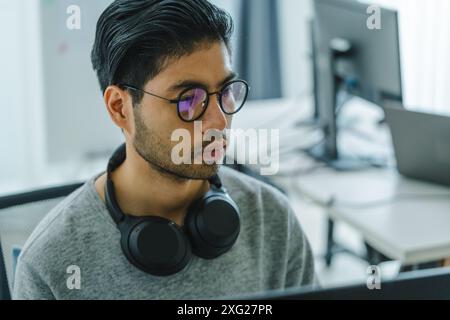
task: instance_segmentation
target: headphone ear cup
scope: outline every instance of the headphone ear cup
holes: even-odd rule
[[[185,219],[185,230],[188,235],[191,242],[193,253],[197,256],[206,259],[213,259],[229,251],[236,241],[240,232],[240,215],[238,207],[234,201],[225,193],[218,191],[210,190],[204,197],[195,203],[189,209]]]
[[[121,227],[121,240],[122,250],[132,264],[144,271],[155,276],[168,276],[179,272],[186,267],[192,256],[191,246],[183,230],[172,221],[159,217],[148,217],[136,219],[127,219]]]

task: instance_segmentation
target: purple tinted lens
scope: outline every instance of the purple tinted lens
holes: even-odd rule
[[[198,117],[202,113],[205,106],[206,99],[208,94],[204,90],[200,88],[189,90],[189,91],[183,94],[179,101],[178,105],[180,116],[185,120],[189,121],[193,120]]]
[[[241,109],[245,102],[247,94],[248,89],[245,83],[241,82],[235,82],[223,89],[222,95],[222,105],[226,113],[232,114],[237,112]]]
[[[191,101],[190,99],[186,99],[188,100],[180,101],[179,104],[180,113],[188,113],[191,107]]]

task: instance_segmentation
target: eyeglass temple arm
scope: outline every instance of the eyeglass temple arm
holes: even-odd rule
[[[177,104],[178,102],[178,100],[174,100],[168,99],[152,93],[146,91],[141,89],[139,89],[133,86],[127,85],[122,85],[123,88],[125,88],[136,91],[142,92],[155,97],[158,98],[162,99],[171,103],[172,104]]]

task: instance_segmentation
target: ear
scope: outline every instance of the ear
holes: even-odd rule
[[[112,85],[105,90],[104,97],[105,104],[110,117],[115,124],[125,132],[130,133],[132,126],[133,121],[132,102],[131,96],[129,95],[127,91],[123,90],[117,86]]]

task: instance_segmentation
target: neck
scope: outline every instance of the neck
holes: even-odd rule
[[[152,167],[143,159],[139,156],[133,148],[127,145],[127,157],[123,164],[113,172],[111,176],[115,187],[115,195],[118,203],[121,209],[124,213],[139,217],[152,215],[166,218],[171,220],[180,225],[182,225],[186,211],[190,205],[208,191],[209,187],[209,182],[204,180],[195,180],[183,179],[164,173]]]

